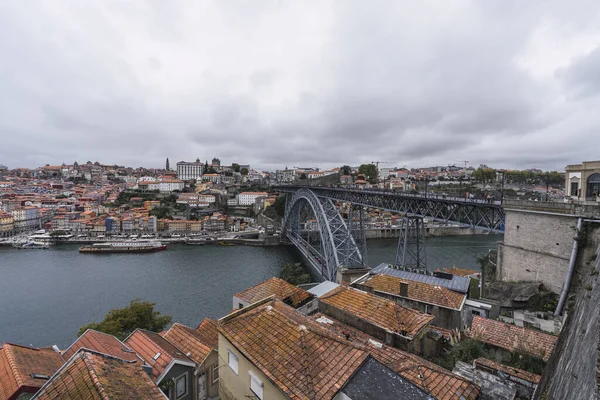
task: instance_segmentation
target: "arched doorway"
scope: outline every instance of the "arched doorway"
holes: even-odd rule
[[[600,173],[594,173],[588,178],[587,183],[586,199],[589,200],[596,200],[596,196],[600,196]]]

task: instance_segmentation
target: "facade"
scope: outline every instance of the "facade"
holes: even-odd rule
[[[181,161],[177,163],[177,178],[180,180],[201,180],[203,173],[203,164],[198,160],[195,162],[187,162]]]
[[[288,169],[287,167],[283,170],[277,170],[276,173],[276,178],[277,182],[282,183],[291,183],[295,181],[296,180],[296,176],[297,174],[295,169]]]
[[[238,199],[238,204],[241,206],[247,206],[254,205],[255,202],[257,198],[262,197],[267,197],[269,193],[263,192],[243,192],[239,194]]]
[[[578,164],[566,166],[565,181],[565,194],[573,199],[597,202],[600,202],[600,161],[591,161]]]
[[[0,210],[0,237],[7,236],[11,234],[11,233],[14,229],[14,220],[12,215],[8,213],[2,212]]]
[[[184,189],[185,183],[181,180],[164,180],[159,183],[159,188],[158,188],[160,192],[172,192],[176,190],[180,191]]]
[[[217,184],[221,182],[221,175],[219,174],[205,174],[202,176],[202,180],[205,181],[209,181],[215,184]]]

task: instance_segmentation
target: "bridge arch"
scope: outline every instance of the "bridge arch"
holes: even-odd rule
[[[282,231],[282,237],[289,239],[306,257],[315,271],[325,280],[334,280],[339,266],[351,267],[364,266],[364,259],[349,228],[331,199],[319,197],[311,189],[303,188],[296,191],[286,205],[286,211]],[[302,229],[302,217],[308,207],[315,218],[317,231],[320,239],[319,246],[310,246],[310,231],[308,234],[309,240],[305,240],[306,230]]]

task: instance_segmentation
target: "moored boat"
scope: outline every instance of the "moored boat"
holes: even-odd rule
[[[206,244],[206,240],[205,238],[201,238],[187,237],[185,240],[185,244],[192,245],[202,245]]]
[[[79,252],[84,253],[146,253],[164,250],[168,247],[157,241],[128,241],[124,242],[117,242],[95,243],[91,245],[85,245],[80,247]]]
[[[49,249],[49,245],[45,243],[38,242],[32,241],[26,241],[28,242],[14,243],[13,242],[13,246],[18,249]]]

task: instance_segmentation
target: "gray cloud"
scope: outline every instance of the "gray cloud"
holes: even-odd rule
[[[220,157],[223,162],[239,162],[270,169],[298,165],[331,166],[383,160],[409,166],[456,163],[461,159],[503,167],[532,167],[561,169],[567,164],[597,158],[599,116],[592,111],[598,108],[600,83],[600,16],[593,0],[571,2],[471,1],[452,2],[326,1],[290,2],[113,2],[65,0],[51,3],[43,2],[8,2],[0,7],[0,163],[15,167],[88,160],[131,165],[162,166],[166,157],[172,160]]]

